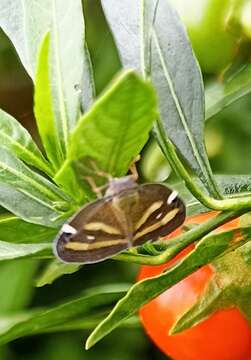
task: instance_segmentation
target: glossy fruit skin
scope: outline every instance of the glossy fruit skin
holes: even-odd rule
[[[198,270],[144,306],[140,310],[140,318],[146,332],[161,351],[175,360],[251,360],[251,327],[247,321],[237,308],[226,309],[217,312],[199,324],[178,334],[170,336],[168,334],[169,330],[177,318],[195,303],[197,298],[204,290],[214,271],[213,266],[207,265]],[[138,278],[140,280],[156,275],[168,267],[191,250],[191,245],[169,263],[159,266],[141,266]],[[214,216],[214,212],[204,214],[188,218],[188,223],[193,222],[200,223]],[[220,227],[226,230],[238,226],[239,220],[237,219]]]

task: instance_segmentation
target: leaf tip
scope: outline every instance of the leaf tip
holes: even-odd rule
[[[169,329],[168,334],[170,336],[174,335],[180,332],[181,330],[180,331],[179,327],[175,326],[178,324],[176,323]]]
[[[96,343],[92,341],[92,333],[87,339],[85,343],[85,350],[88,350]]]

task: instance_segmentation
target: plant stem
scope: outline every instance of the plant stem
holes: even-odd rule
[[[157,126],[159,133],[160,131],[161,145],[162,149],[168,160],[173,169],[177,172],[184,181],[186,186],[193,195],[205,206],[210,209],[221,211],[240,210],[244,208],[251,208],[251,196],[231,198],[218,199],[212,198],[205,194],[190,175],[180,160],[177,154],[174,146],[171,142],[163,133],[162,124],[157,120]]]
[[[178,236],[171,240],[167,240],[167,248],[160,254],[155,256],[135,254],[126,253],[122,253],[112,258],[115,260],[137,263],[139,264],[158,265],[163,264],[171,259],[182,250],[192,243],[200,239],[211,231],[235,218],[240,216],[246,212],[247,212],[247,208],[235,211],[221,213],[215,217],[197,226],[189,231]]]

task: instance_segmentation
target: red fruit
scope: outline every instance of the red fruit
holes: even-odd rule
[[[197,298],[204,290],[214,272],[212,265],[207,265],[198,270],[141,308],[140,313],[140,317],[143,325],[148,335],[163,352],[175,360],[247,360],[251,359],[251,327],[240,311],[236,308],[221,310],[213,314],[208,318],[197,325],[180,333],[171,336],[167,333],[177,319],[196,302]],[[174,259],[166,264],[159,266],[141,266],[138,278],[140,280],[156,275],[172,265],[178,258],[182,257],[191,250],[191,246],[182,252]],[[217,214],[214,212],[204,214],[195,216],[188,218],[186,223],[201,223]],[[239,225],[239,218],[224,225],[220,229],[229,230]],[[176,233],[168,236],[168,239],[178,234]]]

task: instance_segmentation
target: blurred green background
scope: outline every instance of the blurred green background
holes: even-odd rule
[[[23,260],[10,263],[0,263],[0,315],[27,307],[41,307],[54,304],[67,297],[70,298],[86,288],[109,283],[124,283],[133,282],[137,273],[137,266],[110,261],[96,265],[86,266],[76,273],[59,279],[54,284],[39,288],[33,287],[36,277],[47,263]],[[229,4],[234,2],[228,0],[172,0],[187,26],[198,59],[202,67],[205,84],[213,80],[221,81],[224,72],[239,54],[240,35],[248,43],[251,30],[246,26],[246,11],[241,13],[237,6],[228,28],[226,24],[226,18],[229,14]],[[165,358],[150,342],[139,325],[117,330],[87,353],[84,349],[84,341],[89,331],[82,331],[43,335],[18,340],[0,349],[0,360],[47,360],[62,359],[81,360],[86,359],[133,360],[139,359],[160,360]],[[249,95],[226,109],[219,115],[212,118],[206,124],[205,139],[212,168],[216,173],[239,174],[251,174],[251,168],[251,97]],[[0,31],[0,107],[14,116],[28,129],[35,139],[39,141],[32,110],[32,102],[33,90],[31,81],[25,72],[8,38]],[[113,40],[108,28],[98,0],[84,0],[87,34],[87,38],[94,68],[97,94],[101,91],[120,67],[118,56]],[[153,143],[149,142],[144,151],[140,167],[141,176],[146,180],[154,180],[172,176],[169,166],[162,159]],[[247,51],[247,56],[243,57],[243,61],[249,61],[251,52]],[[237,15],[245,21],[237,22]],[[197,14],[195,14],[193,5],[197,6]],[[189,14],[188,5],[194,11]]]

